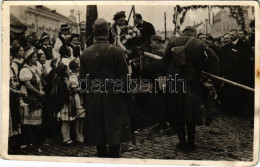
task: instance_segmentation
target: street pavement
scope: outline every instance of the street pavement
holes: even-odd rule
[[[217,160],[240,161],[253,161],[253,127],[251,127],[249,118],[245,118],[234,116],[229,116],[221,114],[218,114],[214,119],[210,126],[197,126],[196,140],[195,141],[196,149],[191,152],[184,152],[175,148],[178,141],[177,135],[163,135],[163,133],[153,131],[151,127],[139,131],[136,135],[136,145],[133,147],[127,143],[122,144],[121,149],[121,157],[126,158],[155,159],[193,160]],[[61,143],[61,139],[54,138],[49,141],[49,145],[42,146],[42,151],[28,147],[29,148],[20,149],[9,154],[24,155],[63,156],[88,157],[96,157],[96,150],[95,146],[88,145],[84,143],[79,143],[75,142],[69,146],[65,146]]]

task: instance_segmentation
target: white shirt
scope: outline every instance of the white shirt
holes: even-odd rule
[[[18,71],[19,73],[18,68],[18,67],[17,63],[22,64],[21,63],[25,60],[21,59],[14,58],[12,61],[12,62],[11,66],[15,73],[14,75],[18,75]],[[16,63],[13,62],[18,62]]]
[[[60,56],[59,52],[60,48],[63,44],[59,37],[56,39],[56,41],[54,47],[53,54],[54,58],[59,58]],[[65,39],[65,35],[62,34],[61,36]]]

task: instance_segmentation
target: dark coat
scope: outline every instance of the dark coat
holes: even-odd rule
[[[251,51],[250,43],[245,42],[241,40],[238,40],[237,44],[229,43],[225,45],[221,48],[221,56],[222,56],[220,60],[221,60],[221,74],[226,78],[236,82],[243,83],[244,83],[245,78],[244,80],[246,74],[245,73],[247,66],[248,63],[252,54],[252,49]]]
[[[202,113],[201,106],[202,104],[200,79],[201,75],[200,71],[203,70],[212,73],[216,74],[219,68],[217,55],[210,49],[201,41],[195,38],[191,41],[185,50],[186,62],[187,62],[185,66],[180,67],[173,58],[174,54],[171,49],[177,46],[185,46],[185,45],[191,37],[189,36],[182,36],[171,39],[167,47],[165,54],[163,58],[163,63],[167,69],[166,74],[169,79],[170,74],[174,80],[175,73],[177,76],[176,87],[177,93],[176,91],[173,93],[169,92],[169,84],[167,84],[167,90],[165,102],[164,106],[168,116],[169,121],[178,122],[191,122],[197,124],[202,124]],[[177,80],[180,79],[184,79],[186,84],[186,93],[183,89],[183,83]],[[207,57],[204,53],[205,50],[207,53]],[[214,68],[209,68],[210,66],[214,66]],[[173,82],[173,89],[175,84]]]
[[[86,137],[89,144],[93,144],[97,145],[104,144],[112,145],[117,144],[124,141],[129,141],[131,133],[128,112],[128,103],[130,98],[128,94],[120,93],[116,93],[112,91],[113,85],[108,83],[106,86],[107,94],[106,92],[100,93],[95,93],[90,89],[92,85],[91,82],[93,79],[97,79],[103,83],[105,79],[122,79],[124,82],[128,72],[124,52],[120,49],[116,47],[111,45],[105,40],[99,40],[91,46],[86,49],[82,54],[80,58],[80,79],[88,79],[88,83],[87,87],[90,93],[86,93],[87,129],[88,127]],[[111,47],[106,56],[105,55],[109,47]],[[85,76],[89,74],[88,78]]]
[[[250,56],[252,55],[252,51],[249,42],[238,40],[237,44],[229,43],[225,45],[221,48],[221,74],[221,75],[226,78],[232,81],[242,84],[246,85],[250,85],[250,74],[252,77],[253,73],[253,70],[250,70],[249,61],[250,63]],[[243,89],[233,85],[229,84],[226,83],[222,89],[222,103],[224,107],[225,108],[229,111],[236,113],[240,113],[242,111],[245,101],[244,96],[245,98],[245,92]],[[252,80],[251,78],[251,82],[252,84]]]

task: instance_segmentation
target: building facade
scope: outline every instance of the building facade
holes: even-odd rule
[[[17,18],[21,22],[27,26],[27,30],[25,31],[25,35],[28,35],[32,33],[32,32],[36,32],[39,37],[43,32],[45,32],[49,34],[51,38],[56,38],[58,35],[61,24],[68,24],[69,27],[71,27],[71,32],[73,33],[77,33],[79,32],[78,23],[77,24],[75,15],[73,18],[74,12],[74,10],[71,10],[71,14],[68,19],[68,17],[62,15],[54,10],[52,10],[42,5],[38,5],[34,6],[11,6],[10,9],[10,13]]]
[[[241,26],[237,24],[237,22],[235,18],[231,16],[230,11],[229,9],[221,9],[217,14],[213,16],[213,24],[211,28],[211,35],[214,37],[219,37],[233,29],[240,29],[241,27]]]
[[[211,33],[213,36],[214,37],[218,37],[228,32],[233,29],[241,29],[241,25],[238,25],[238,24],[235,18],[231,16],[230,10],[227,8],[223,8],[225,9],[221,9],[214,17],[213,15],[213,24],[211,28]],[[244,8],[243,6],[243,11],[245,23],[245,30],[249,32],[250,32],[250,30],[249,26],[251,21],[254,20],[254,8],[249,6],[245,6]]]

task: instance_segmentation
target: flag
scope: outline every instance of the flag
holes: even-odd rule
[[[97,5],[87,5],[86,12],[86,43],[87,47],[91,46],[93,43],[94,38],[93,31],[93,25],[98,16],[97,9]]]

